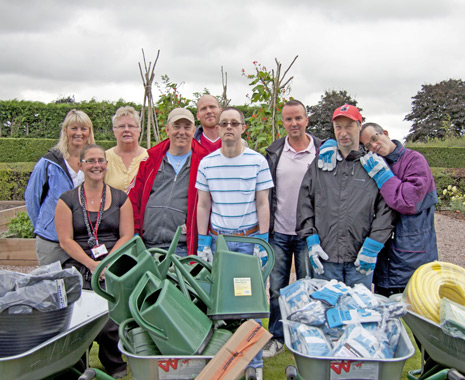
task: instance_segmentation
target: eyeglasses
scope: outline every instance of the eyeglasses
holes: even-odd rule
[[[127,125],[123,125],[115,126],[114,129],[121,130],[125,130],[127,128],[130,130],[134,130],[140,128],[136,125],[135,125],[125,124]]]
[[[94,165],[96,163],[103,165],[107,163],[107,160],[103,158],[95,159],[91,158],[89,159],[85,159],[81,160],[82,163],[86,163],[92,165]]]
[[[368,143],[364,145],[365,150],[369,151],[372,146],[372,144],[377,142],[379,138],[380,134],[381,135],[383,134],[380,132],[378,132],[371,136],[371,137]]]
[[[229,125],[234,128],[238,127],[243,124],[242,123],[235,121],[229,122],[223,121],[218,124],[219,126],[225,128]]]

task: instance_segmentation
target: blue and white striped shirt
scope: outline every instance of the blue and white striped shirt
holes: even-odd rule
[[[196,184],[196,189],[211,193],[212,203],[211,225],[216,229],[236,230],[249,229],[259,224],[256,208],[256,192],[274,187],[267,160],[260,154],[247,147],[240,155],[233,158],[226,158],[219,149],[203,158],[199,165]]]

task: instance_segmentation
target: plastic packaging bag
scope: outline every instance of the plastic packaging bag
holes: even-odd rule
[[[82,285],[82,278],[78,271],[73,267],[68,269],[62,270],[59,262],[36,269],[27,275],[16,276],[14,273],[5,277],[11,279],[16,278],[13,289],[11,289],[11,280],[9,284],[10,290],[5,293],[0,299],[0,312],[7,310],[9,314],[29,313],[34,309],[40,311],[49,311],[64,308],[73,303],[80,298]]]
[[[337,308],[331,308],[326,311],[326,319],[329,327],[332,328],[341,326],[346,325],[359,323],[380,322],[382,318],[380,313],[376,311],[369,309],[362,309],[342,310],[336,307]]]
[[[361,284],[356,284],[352,289],[351,287],[348,293],[339,298],[338,302],[338,306],[342,309],[347,309],[345,310],[354,309],[364,309],[373,308],[379,305],[380,303],[377,297],[367,288]]]
[[[0,270],[0,297],[3,297],[6,293],[14,290],[16,285],[16,281],[27,275],[21,273],[3,270]]]
[[[380,344],[376,336],[370,331],[364,328],[360,325],[351,325],[346,328],[344,333],[330,355],[335,357],[362,358],[372,358],[379,349]]]
[[[308,304],[292,313],[288,316],[288,320],[312,326],[319,326],[323,325],[326,321],[325,313],[328,308],[322,302],[318,301],[310,301]]]
[[[314,327],[298,323],[283,321],[283,323],[288,325],[291,337],[291,344],[293,349],[305,355],[320,356],[326,356],[330,353],[332,346],[329,340],[325,336],[321,329]]]
[[[308,304],[310,300],[308,295],[307,288],[305,281],[299,280],[280,290],[281,297],[284,301],[287,312],[287,315],[289,315],[303,307]]]
[[[445,334],[447,334],[455,338],[465,339],[465,306],[463,306],[446,298],[442,298],[440,306],[440,325]]]

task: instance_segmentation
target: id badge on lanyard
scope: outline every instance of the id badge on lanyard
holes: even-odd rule
[[[91,251],[94,259],[97,259],[102,256],[105,256],[108,252],[106,247],[105,244],[98,244],[92,248]]]

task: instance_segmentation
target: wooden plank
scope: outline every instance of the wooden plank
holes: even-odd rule
[[[8,265],[31,266],[38,265],[37,259],[35,251],[35,239],[0,239],[0,265]]]
[[[3,210],[0,211],[0,230],[7,230],[6,224],[10,221],[11,218],[15,217],[17,213],[22,212],[26,212],[26,208],[24,205],[20,205],[16,207]]]

